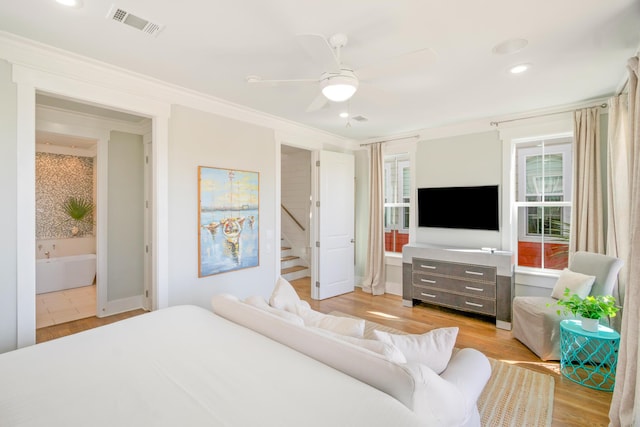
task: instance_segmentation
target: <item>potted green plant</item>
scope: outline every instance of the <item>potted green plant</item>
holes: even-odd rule
[[[570,312],[575,316],[580,316],[582,319],[582,328],[588,331],[597,332],[598,328],[599,320],[604,317],[615,317],[619,309],[613,296],[607,295],[589,296],[582,298],[576,294],[570,295],[570,289],[566,288],[564,294],[565,298],[559,300],[556,304],[565,308],[557,311],[558,316],[562,313],[566,314]]]
[[[63,203],[62,208],[65,213],[69,218],[69,220],[75,221],[76,224],[84,222],[92,225],[93,223],[92,214],[94,210],[94,205],[90,200],[80,197],[74,197],[70,197]],[[71,231],[74,236],[79,232],[77,225],[74,225]]]

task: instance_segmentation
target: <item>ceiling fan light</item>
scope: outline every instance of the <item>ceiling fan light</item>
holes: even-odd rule
[[[321,82],[322,86],[322,92],[325,97],[331,101],[336,102],[343,102],[351,98],[358,88],[358,82],[357,78],[347,75],[338,75],[336,76],[328,77]]]

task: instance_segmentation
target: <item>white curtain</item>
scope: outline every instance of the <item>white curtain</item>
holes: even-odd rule
[[[630,234],[629,255],[625,261],[629,264],[625,275],[626,283],[620,345],[615,386],[609,414],[611,427],[624,426],[638,426],[640,422],[638,411],[640,407],[640,393],[637,389],[640,379],[639,359],[640,331],[640,281],[640,257],[640,88],[638,84],[639,68],[639,60],[637,56],[630,59],[628,63],[629,74],[628,87],[629,134],[630,136],[628,157],[630,164]]]
[[[600,146],[599,107],[579,110],[574,113],[574,203],[572,211],[572,230],[570,234],[570,252],[585,251],[600,253],[605,253],[604,236],[601,169],[600,162]]]
[[[384,224],[384,174],[382,146],[382,142],[369,145],[370,166],[369,171],[370,178],[369,207],[370,216],[369,223],[368,246],[365,276],[363,283],[363,291],[376,295],[381,295],[385,293],[385,284],[386,280],[385,269]]]
[[[630,239],[630,180],[631,174],[630,149],[629,145],[631,141],[628,122],[628,97],[620,95],[609,99],[607,159],[608,163],[607,172],[607,231],[606,254],[617,257],[625,261],[619,276],[615,297],[620,304],[624,304],[624,293],[626,286],[626,274],[629,264],[628,260]],[[621,321],[621,316],[617,316],[614,323],[615,329],[620,331]]]

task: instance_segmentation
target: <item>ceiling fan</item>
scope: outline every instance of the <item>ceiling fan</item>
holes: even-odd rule
[[[297,83],[308,83],[319,84],[321,92],[306,109],[307,112],[315,111],[324,107],[329,101],[342,102],[349,100],[358,90],[363,78],[368,82],[374,77],[378,77],[382,75],[396,75],[405,73],[408,69],[414,71],[426,65],[430,65],[436,58],[435,52],[429,48],[420,49],[388,60],[371,67],[362,68],[355,70],[342,62],[341,53],[348,40],[345,34],[337,33],[328,38],[317,34],[304,34],[297,36],[299,42],[315,61],[323,67],[323,71],[318,79],[264,79],[260,76],[252,75],[246,77],[246,81],[251,84],[266,84],[275,85]]]

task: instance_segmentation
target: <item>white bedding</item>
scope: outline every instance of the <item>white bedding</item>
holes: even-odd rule
[[[157,311],[78,334],[0,355],[0,426],[291,426],[412,426],[420,424],[412,412],[390,396],[289,348],[201,308],[193,306],[179,306]]]

